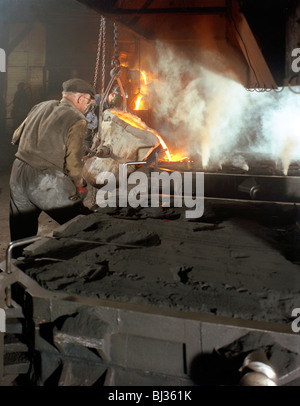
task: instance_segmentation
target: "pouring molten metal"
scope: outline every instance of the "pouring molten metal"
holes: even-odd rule
[[[137,116],[130,113],[119,110],[109,110],[123,121],[127,123],[133,127],[138,128],[142,130],[149,131],[155,135],[159,141],[163,149],[164,150],[169,161],[172,161],[171,155],[167,146],[165,142],[161,136],[153,129],[149,127],[138,117]]]
[[[97,184],[97,178],[100,173],[109,172],[114,174],[117,178],[120,164],[128,164],[127,171],[128,175],[137,169],[136,164],[129,164],[132,162],[145,162],[155,150],[163,151],[167,161],[173,161],[170,152],[163,138],[153,129],[149,127],[138,117],[130,113],[115,109],[104,110],[100,134],[101,138],[95,154],[85,160],[83,171],[83,175],[87,182],[95,187],[100,187]]]

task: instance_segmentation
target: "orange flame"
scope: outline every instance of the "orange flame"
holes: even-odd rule
[[[171,154],[172,161],[176,161],[177,162],[186,160],[190,159],[186,156],[185,157],[185,153],[183,150],[182,152],[178,152]]]
[[[136,100],[135,106],[134,110],[139,110],[140,105],[142,97],[143,96],[138,96]]]
[[[167,156],[164,160],[163,158],[164,161],[179,162],[192,162],[188,156],[186,155],[185,151],[179,151],[174,153],[170,152],[170,155],[171,159],[167,159]]]
[[[143,70],[141,73],[143,77],[144,81],[144,84],[147,85],[147,81],[146,74]]]

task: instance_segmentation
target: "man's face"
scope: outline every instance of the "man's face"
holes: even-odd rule
[[[89,108],[94,102],[94,100],[92,99],[90,94],[80,94],[80,95],[77,99],[77,106],[78,110],[84,114],[85,114],[88,112]]]

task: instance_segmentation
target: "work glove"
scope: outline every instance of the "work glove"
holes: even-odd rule
[[[77,186],[76,189],[76,193],[68,198],[71,200],[74,201],[79,200],[83,200],[87,195],[88,190],[87,189],[87,185],[85,181],[83,186]]]
[[[86,194],[87,192],[87,186],[79,186],[81,187],[76,187],[76,193],[80,195]]]

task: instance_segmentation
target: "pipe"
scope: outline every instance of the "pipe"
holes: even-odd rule
[[[244,361],[242,366],[239,371],[242,373],[242,377],[240,381],[240,386],[278,386],[278,377],[274,367],[270,364],[264,351],[260,350],[252,352],[248,354]]]
[[[31,237],[23,239],[12,241],[8,246],[6,253],[6,273],[10,274],[12,271],[11,272],[12,258],[12,253],[14,248],[17,247],[25,245],[36,241],[41,239],[43,237],[37,236],[33,236],[35,237]]]
[[[122,173],[123,179],[126,178],[127,178],[127,166],[130,165],[142,165],[148,163],[145,161],[139,161],[135,162],[127,162],[122,164]]]
[[[14,248],[17,247],[25,245],[36,241],[41,239],[43,237],[37,236],[33,236],[35,237],[31,237],[24,239],[17,240],[10,242],[6,251],[6,265],[5,270],[7,274],[11,274],[12,272],[11,268],[12,266],[12,253]],[[6,287],[6,303],[8,307],[12,307],[11,296],[11,287],[10,285]]]

